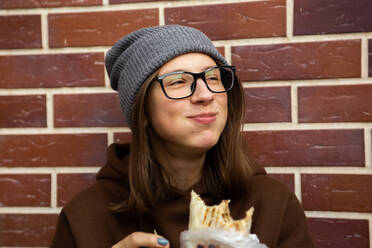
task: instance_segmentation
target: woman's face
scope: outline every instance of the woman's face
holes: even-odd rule
[[[204,82],[199,77],[194,94],[187,98],[175,100],[170,99],[165,96],[162,90],[159,82],[153,82],[149,89],[147,100],[147,111],[148,119],[157,135],[160,137],[162,145],[169,148],[194,149],[201,151],[206,151],[217,143],[226,123],[228,110],[227,109],[227,93],[213,93],[208,90]],[[198,53],[188,53],[175,58],[162,66],[159,72],[159,76],[170,72],[179,71],[186,71],[195,73],[199,73],[211,67],[217,66],[215,62],[211,57],[204,54]]]

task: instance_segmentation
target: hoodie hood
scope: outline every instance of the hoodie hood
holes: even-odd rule
[[[119,144],[113,143],[108,147],[107,152],[107,160],[105,164],[99,171],[96,178],[98,180],[106,179],[120,182],[124,182],[128,181],[128,168],[129,162],[130,144]]]

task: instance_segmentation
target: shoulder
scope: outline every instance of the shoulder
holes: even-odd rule
[[[257,175],[252,178],[252,180],[249,189],[250,194],[254,195],[258,198],[268,198],[272,200],[277,198],[279,200],[284,200],[289,198],[294,193],[286,185],[276,179],[273,178],[267,175]]]
[[[84,212],[91,214],[107,211],[111,205],[117,203],[122,200],[124,196],[128,194],[124,187],[118,182],[107,180],[98,180],[91,186],[75,195],[69,203],[63,208],[67,216],[71,215],[76,212],[77,209],[84,209]]]

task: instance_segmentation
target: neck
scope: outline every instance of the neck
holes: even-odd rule
[[[161,144],[153,146],[158,148],[154,150],[155,156],[162,166],[165,171],[169,176],[171,181],[170,184],[180,190],[185,191],[200,180],[202,172],[202,168],[205,160],[206,152],[194,151],[186,152],[184,148],[178,148],[174,145],[167,145]]]

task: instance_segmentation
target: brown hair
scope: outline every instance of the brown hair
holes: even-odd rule
[[[216,199],[220,200],[228,198],[232,199],[246,193],[247,184],[250,180],[252,172],[249,159],[246,153],[242,131],[244,121],[245,107],[244,89],[236,76],[236,82],[232,90],[228,92],[228,116],[226,125],[217,144],[208,151],[202,172],[203,184],[207,191]],[[137,95],[132,112],[132,141],[130,150],[129,167],[129,175],[130,191],[129,198],[124,202],[116,206],[115,209],[120,210],[134,210],[135,212],[142,213],[148,211],[154,206],[161,203],[167,199],[169,187],[169,178],[163,176],[162,168],[152,156],[150,135],[153,131],[146,117],[146,96],[149,87],[158,73],[157,70],[146,80]]]

